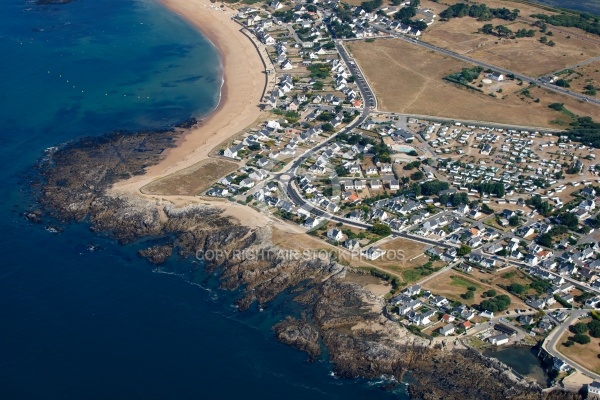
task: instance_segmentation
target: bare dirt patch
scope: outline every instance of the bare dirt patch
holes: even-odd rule
[[[486,121],[527,126],[559,128],[553,121],[562,119],[563,126],[572,120],[568,117],[548,108],[551,103],[562,103],[572,112],[578,115],[596,115],[599,110],[597,106],[548,91],[538,87],[530,88],[528,97],[519,92],[527,86],[516,92],[503,91],[495,97],[464,88],[443,80],[445,76],[473,66],[450,57],[441,55],[401,40],[389,39],[377,39],[374,43],[352,42],[348,46],[373,88],[378,99],[379,108],[383,111],[387,111],[421,115],[433,115],[443,117],[479,121]]]
[[[195,195],[205,190],[212,184],[220,178],[237,169],[238,165],[235,163],[223,160],[213,159],[207,159],[165,177],[156,180],[146,185],[140,189],[142,193],[152,195]]]

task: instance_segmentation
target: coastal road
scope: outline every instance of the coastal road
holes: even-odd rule
[[[481,61],[463,55],[428,43],[393,32],[376,24],[372,24],[372,27],[377,30],[388,34],[392,37],[435,52],[472,64],[476,65],[499,72],[505,75],[512,75],[516,78],[528,83],[535,84],[541,87],[557,93],[569,96],[581,101],[589,102],[596,105],[600,105],[600,100],[559,87],[549,83],[543,82],[540,78],[535,78],[522,74]]]
[[[563,334],[568,328],[569,326],[573,324],[583,315],[587,314],[590,310],[573,310],[571,316],[558,327],[553,330],[543,342],[542,347],[545,350],[551,355],[566,361],[573,367],[578,370],[583,374],[596,380],[600,380],[600,375],[589,370],[578,363],[570,359],[556,350],[556,346]]]

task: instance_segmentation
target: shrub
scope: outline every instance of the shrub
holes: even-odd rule
[[[474,298],[474,292],[472,290],[468,290],[466,293],[462,294],[461,293],[461,298],[466,299],[464,300],[469,300]]]
[[[588,335],[580,334],[576,334],[578,335],[574,335],[571,339],[573,341],[580,344],[586,344],[590,343],[591,340],[589,336]]]
[[[587,324],[583,323],[578,323],[574,325],[569,327],[569,330],[574,333],[577,334],[583,334],[587,332],[588,332],[589,329]]]
[[[515,294],[521,294],[525,291],[526,287],[522,285],[517,283],[513,283],[508,286],[509,291]]]

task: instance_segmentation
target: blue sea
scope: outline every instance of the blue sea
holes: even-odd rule
[[[382,391],[378,382],[336,379],[326,358],[310,365],[306,355],[276,342],[270,327],[289,313],[299,310],[284,296],[263,310],[240,313],[233,306],[237,294],[218,290],[214,277],[199,275],[192,279],[185,274],[191,261],[173,262],[158,271],[136,256],[137,245],[119,246],[107,237],[91,233],[85,224],[71,224],[59,233],[47,232],[44,226],[28,223],[19,213],[33,205],[27,186],[34,166],[46,148],[85,136],[100,135],[118,129],[159,129],[210,111],[219,101],[220,63],[216,50],[196,31],[152,0],[79,0],[65,5],[39,6],[24,0],[3,0],[0,4],[0,127],[0,233],[0,399],[282,399],[388,399],[407,398],[400,388],[395,393]]]

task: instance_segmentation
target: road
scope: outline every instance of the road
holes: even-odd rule
[[[590,64],[594,62],[600,61],[600,56],[598,56],[578,63],[561,69],[550,74],[545,75],[547,76],[551,76],[563,71],[573,69],[584,66]]]
[[[591,310],[573,310],[571,316],[558,327],[553,330],[543,342],[542,347],[545,350],[551,355],[558,358],[563,359],[569,363],[573,367],[581,372],[585,375],[600,381],[600,375],[589,370],[578,363],[570,359],[556,350],[556,346],[565,331],[571,325],[576,322],[579,317],[588,313]]]
[[[559,87],[552,84],[542,82],[540,79],[531,77],[523,74],[518,73],[481,61],[460,54],[449,50],[396,33],[375,24],[370,25],[377,30],[388,34],[392,37],[435,52],[472,64],[480,66],[486,69],[491,69],[506,75],[512,75],[516,78],[528,83],[532,83],[551,91],[572,97],[578,100],[592,103],[596,105],[600,105],[600,100]]]
[[[448,123],[453,124],[458,121],[464,125],[474,125],[487,128],[502,129],[526,130],[536,132],[534,131],[540,132],[557,133],[564,132],[564,129],[556,129],[528,126],[504,124],[482,121],[458,119],[447,118],[420,114],[406,114],[376,110],[376,114],[385,115],[387,114],[402,117],[409,118],[422,119],[433,122]]]
[[[354,60],[349,55],[342,42],[336,40],[335,43],[336,48],[342,58],[353,76],[365,103],[363,108],[368,112],[368,108],[377,109],[377,100],[372,89],[368,83],[362,71]]]

